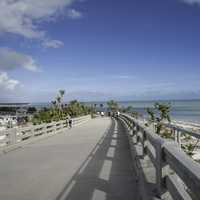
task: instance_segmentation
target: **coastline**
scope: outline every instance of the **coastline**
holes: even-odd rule
[[[188,130],[196,132],[200,134],[200,123],[189,122],[185,121],[173,120],[172,123],[173,124],[182,128]]]

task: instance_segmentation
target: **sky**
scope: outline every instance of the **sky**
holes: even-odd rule
[[[99,101],[111,99],[124,100],[184,99],[195,99],[200,98],[200,20],[200,0],[71,0],[0,0],[0,102],[43,102],[50,101],[56,96],[58,89],[66,90],[65,100],[77,99],[83,101]]]

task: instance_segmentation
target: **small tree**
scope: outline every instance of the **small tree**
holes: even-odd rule
[[[132,110],[133,112],[133,106],[129,105],[131,106],[129,106],[125,108],[125,112],[130,113]]]
[[[65,93],[65,90],[59,90],[59,94],[61,99],[61,110],[63,107],[63,103],[62,105],[64,96]]]
[[[156,125],[155,129],[156,133],[163,136],[163,137],[170,138],[171,136],[171,132],[166,131],[168,130],[162,125],[166,122],[171,122],[170,115],[170,110],[171,106],[170,104],[158,103],[159,102],[155,103],[153,109],[149,108],[146,109],[147,112],[149,116],[149,124],[153,124],[152,123]]]
[[[118,110],[119,108],[119,106],[117,102],[113,100],[111,100],[107,102],[108,109],[114,112]]]

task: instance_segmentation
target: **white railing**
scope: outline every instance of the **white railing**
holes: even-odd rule
[[[153,199],[157,198],[161,199],[188,200],[192,199],[199,200],[200,198],[200,164],[191,159],[188,155],[187,156],[178,143],[173,141],[161,138],[160,136],[156,134],[150,129],[144,126],[144,124],[138,121],[132,117],[123,113],[120,117],[120,119],[126,127],[128,137],[132,156],[134,160],[134,165],[138,176],[141,199]],[[149,179],[151,183],[151,188],[149,183]]]
[[[15,128],[9,129],[2,131],[0,131],[0,150],[12,145],[22,142],[31,138],[34,138],[38,136],[45,135],[54,134],[62,131],[69,126],[68,125],[66,121],[67,120],[63,120],[61,121],[49,123],[44,123],[40,125],[32,125],[27,127],[21,128]],[[73,123],[73,126],[75,126],[88,120],[91,118],[90,115],[86,115],[88,116],[84,116],[72,119]]]
[[[167,128],[171,129],[171,130],[173,133],[175,141],[178,142],[181,146],[182,142],[182,137],[184,140],[184,136],[190,136],[196,139],[200,139],[200,133],[194,132],[196,131],[187,130],[183,128],[180,127],[180,126],[172,124],[168,123],[170,124],[164,124]]]

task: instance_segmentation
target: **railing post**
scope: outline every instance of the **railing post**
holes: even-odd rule
[[[44,132],[44,134],[47,134],[47,125],[48,127],[47,123],[45,123],[43,128]]]
[[[54,126],[54,135],[57,131],[56,121],[53,126]]]
[[[137,124],[136,133],[136,141],[138,144],[139,140],[139,134],[138,134],[141,130],[140,126]]]
[[[174,141],[178,140],[177,139],[177,132],[175,128],[172,128],[171,131],[172,135],[173,133]]]
[[[34,128],[34,124],[31,128],[31,137],[34,138],[35,137]]]
[[[147,153],[147,148],[146,144],[147,138],[145,130],[142,130],[142,152],[144,157]]]
[[[160,197],[162,196],[163,186],[163,149],[162,151],[163,146],[163,142],[161,140],[157,145],[155,151],[156,149],[156,178],[157,196]]]
[[[164,148],[164,144],[174,145],[174,142],[170,141],[159,141],[161,142],[157,145],[156,152],[156,179],[157,191],[157,195],[160,199],[162,196],[166,191],[166,186],[165,177],[171,173],[173,173],[172,172],[169,167],[169,166],[166,162],[166,161],[163,148]]]
[[[9,145],[12,145],[16,143],[16,128],[15,128],[11,130],[10,129],[8,137],[9,139]]]
[[[176,142],[180,145],[181,145],[181,131],[177,130],[174,128],[173,127],[175,141]]]
[[[134,121],[132,123],[132,135],[130,136],[134,136],[136,131],[136,129],[135,131],[136,127]]]
[[[181,147],[181,131],[178,131],[177,129],[177,142]]]

